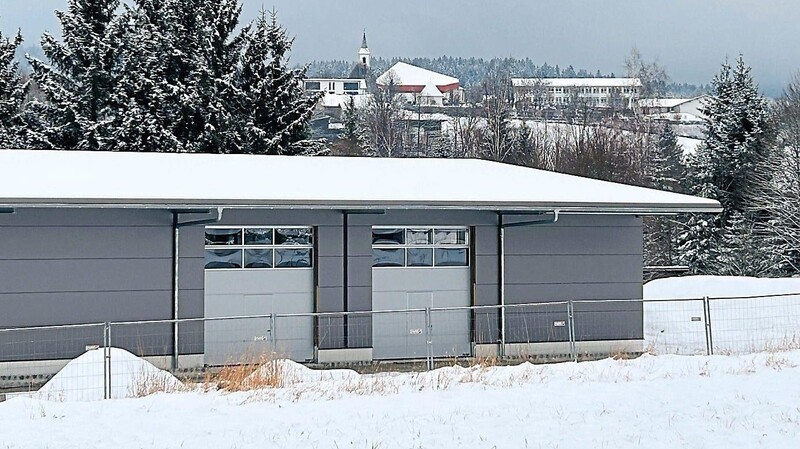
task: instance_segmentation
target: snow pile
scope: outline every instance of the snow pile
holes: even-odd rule
[[[674,449],[754,447],[794,448],[800,440],[800,391],[795,387],[800,373],[800,352],[743,356],[711,357],[645,356],[635,360],[609,360],[541,366],[446,368],[423,374],[405,373],[360,376],[350,384],[375,392],[365,395],[360,389],[321,401],[314,395],[295,394],[310,389],[329,389],[333,381],[310,382],[281,389],[271,401],[252,401],[246,392],[230,394],[197,392],[94,403],[69,402],[57,403],[18,397],[0,404],[0,445],[16,449],[50,447],[65,449],[91,447],[139,448],[232,447],[243,449],[271,447],[414,448],[635,448]],[[457,380],[469,375],[484,379],[482,383]],[[388,384],[398,388],[389,392]]]
[[[64,401],[89,401],[102,400],[104,396],[104,380],[110,367],[111,394],[112,398],[120,398],[137,397],[161,391],[172,392],[180,390],[183,384],[168,372],[161,370],[144,360],[123,349],[110,348],[110,363],[106,363],[103,349],[91,350],[71,361],[38,391],[33,393],[33,397],[49,400]]]
[[[312,369],[288,359],[280,359],[271,361],[265,363],[246,379],[252,384],[258,384],[261,379],[275,379],[277,384],[284,386],[317,382],[330,381],[351,381],[359,378],[359,374],[351,370],[341,369],[319,370]]]
[[[649,349],[658,354],[705,354],[707,350],[706,335],[706,324],[710,323],[714,353],[718,354],[800,349],[800,295],[787,295],[793,293],[800,293],[800,278],[765,279],[741,277],[694,276],[662,279],[649,282],[644,287],[644,299],[659,301],[644,303],[644,334]],[[710,297],[709,318],[707,321],[702,299],[705,295]],[[753,298],[747,296],[786,295],[780,296]],[[689,301],[668,301],[681,299],[694,299]]]

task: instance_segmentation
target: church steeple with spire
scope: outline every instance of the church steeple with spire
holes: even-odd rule
[[[371,53],[367,41],[366,32],[364,29],[361,46],[358,51],[358,59],[357,63],[352,70],[350,74],[351,79],[368,79],[371,71]]]
[[[358,52],[359,64],[364,65],[368,70],[371,65],[371,53],[368,46],[367,42],[366,31],[364,30],[361,47]]]

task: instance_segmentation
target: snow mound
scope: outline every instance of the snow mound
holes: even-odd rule
[[[267,362],[249,376],[247,380],[257,384],[260,379],[275,379],[280,386],[286,386],[309,383],[331,381],[350,381],[357,380],[360,375],[356,372],[352,370],[341,369],[319,370],[312,369],[288,359],[280,359]]]
[[[644,303],[644,333],[648,349],[658,354],[703,354],[707,353],[706,326],[710,325],[714,354],[749,353],[767,351],[782,351],[800,348],[800,278],[769,279],[744,277],[704,276],[692,276],[654,280],[644,285],[644,299],[656,301]],[[705,313],[702,298],[706,296],[710,297],[708,321]],[[756,298],[747,298],[753,296],[768,296]]]
[[[32,396],[39,399],[63,401],[92,401],[104,399],[104,380],[107,375],[107,368],[110,368],[111,398],[123,398],[138,397],[162,391],[171,392],[180,390],[183,385],[178,379],[168,372],[159,369],[145,360],[119,348],[110,348],[110,362],[106,362],[103,349],[91,350],[72,360],[38,391]]]

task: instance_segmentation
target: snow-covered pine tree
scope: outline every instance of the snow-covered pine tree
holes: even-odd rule
[[[23,80],[18,68],[18,64],[15,60],[15,52],[23,40],[19,31],[12,41],[0,32],[0,148],[23,148],[26,144],[26,129],[23,117],[24,112],[23,107],[28,92],[29,84]]]
[[[666,124],[648,150],[645,171],[648,186],[658,189],[675,192],[679,192],[682,190],[681,185],[685,176],[685,168],[683,164],[683,151],[671,126]]]
[[[365,139],[365,134],[361,124],[363,120],[355,102],[354,97],[350,97],[343,109],[343,125],[344,127],[337,143],[337,153],[344,155],[361,155],[364,153]]]
[[[681,192],[681,185],[685,176],[685,169],[682,162],[683,154],[676,135],[669,124],[666,124],[658,136],[647,149],[647,157],[645,163],[645,182],[648,187],[675,192]],[[644,217],[644,249],[645,265],[652,266],[671,266],[678,264],[678,230],[682,228],[683,223],[675,218],[662,216]]]
[[[33,143],[38,146],[75,150],[109,149],[107,126],[108,118],[103,114],[114,88],[114,73],[117,68],[119,40],[112,31],[117,16],[116,11],[119,6],[119,0],[67,0],[67,11],[57,11],[56,14],[61,24],[62,41],[57,40],[53,35],[45,32],[40,43],[49,63],[30,57],[34,79],[46,98],[46,102],[33,101],[32,108],[45,128],[36,131],[42,141]]]
[[[302,81],[305,77],[306,69],[289,69],[289,56],[293,39],[288,38],[286,31],[278,22],[275,10],[268,14],[263,10],[255,23],[245,47],[239,83],[249,116],[245,128],[246,142],[245,151],[251,153],[276,154],[299,154],[318,153],[322,148],[318,145],[312,145],[306,140],[309,134],[308,124],[319,97],[314,95],[306,95],[302,88]]]
[[[706,139],[688,163],[690,192],[720,201],[724,209],[720,215],[695,222],[706,221],[710,225],[700,234],[694,234],[691,227],[683,236],[682,248],[685,253],[686,263],[694,267],[702,266],[714,273],[723,271],[724,261],[717,256],[729,250],[718,246],[727,243],[731,244],[734,240],[721,238],[731,216],[735,213],[742,214],[747,221],[755,218],[750,212],[750,206],[753,202],[752,184],[756,178],[760,165],[768,158],[769,112],[766,101],[758,92],[758,88],[750,75],[750,71],[740,55],[733,70],[726,62],[712,81],[713,94],[704,106],[702,111],[706,117]],[[748,256],[760,257],[759,251]]]
[[[120,48],[120,66],[115,90],[111,96],[110,130],[115,144],[119,150],[130,151],[168,152],[183,151],[185,146],[174,133],[174,126],[181,109],[179,105],[180,85],[177,81],[176,60],[169,55],[175,55],[172,29],[173,11],[166,7],[169,0],[136,0],[134,6],[124,5],[125,9],[118,23],[118,34],[124,38],[125,45]]]
[[[249,26],[237,32],[241,10],[241,5],[238,0],[165,0],[163,6],[171,17],[168,25],[172,45],[169,64],[169,84],[177,93],[174,104],[176,120],[173,126],[173,133],[181,144],[182,151],[209,153],[228,153],[249,152],[241,140],[242,117],[232,112],[244,98],[236,82],[236,74],[244,47],[248,42]]]

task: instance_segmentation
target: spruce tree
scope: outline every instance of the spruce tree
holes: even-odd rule
[[[319,148],[305,140],[309,137],[308,123],[320,96],[314,95],[306,95],[302,88],[302,81],[305,77],[306,69],[289,69],[289,54],[293,40],[288,38],[286,30],[277,22],[277,13],[273,10],[268,16],[263,10],[255,23],[244,52],[240,82],[240,87],[245,99],[244,105],[249,115],[246,125],[246,152],[269,154],[302,154],[318,152]]]
[[[107,149],[114,146],[108,139],[108,118],[105,114],[114,85],[114,73],[117,68],[119,39],[113,32],[119,0],[68,0],[66,11],[56,11],[62,30],[62,41],[58,41],[53,35],[45,32],[40,43],[49,63],[29,57],[33,70],[33,77],[45,97],[46,102],[35,102],[32,106],[44,126],[38,145],[61,149],[88,150]]]
[[[742,220],[757,220],[757,216],[752,213],[753,195],[752,186],[757,177],[760,167],[769,156],[769,113],[766,101],[758,92],[758,88],[750,75],[750,71],[740,55],[733,70],[726,62],[712,81],[713,94],[704,106],[702,111],[706,117],[706,140],[689,160],[689,180],[691,193],[718,200],[723,206],[723,212],[714,218],[692,220],[696,223],[704,222],[708,225],[700,233],[692,232],[698,228],[691,226],[683,236],[686,263],[695,268],[703,267],[704,272],[722,272],[729,259],[721,256],[735,248],[727,248],[723,245],[736,245],[735,240],[724,236],[736,234],[725,230],[729,225],[730,218],[736,214],[739,228],[746,229],[749,225],[741,224]],[[757,252],[749,253],[752,258],[762,256]],[[738,248],[744,252],[748,248]]]
[[[648,187],[666,191],[681,192],[681,188],[685,175],[685,171],[682,161],[683,156],[682,147],[678,144],[677,137],[669,124],[666,124],[658,136],[648,148],[645,166],[645,180]],[[656,216],[644,218],[644,247],[645,265],[656,266],[672,266],[678,262],[678,231],[684,223],[673,217]]]
[[[363,155],[365,144],[365,135],[361,124],[362,118],[356,105],[354,97],[350,97],[343,109],[343,131],[339,136],[338,149],[338,153],[346,155]]]
[[[23,116],[24,112],[23,107],[28,91],[28,83],[24,82],[18,68],[18,64],[15,60],[15,53],[22,41],[22,37],[19,31],[13,40],[6,37],[0,32],[0,148],[23,148],[26,144],[26,129]]]

